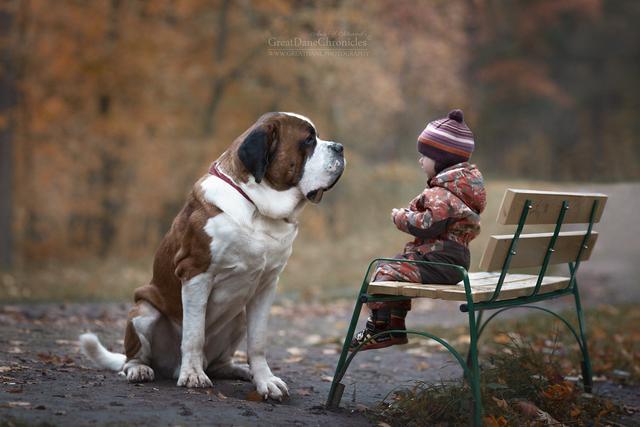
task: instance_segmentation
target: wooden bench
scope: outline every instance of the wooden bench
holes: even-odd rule
[[[591,392],[592,376],[576,274],[581,262],[589,259],[598,236],[592,229],[594,224],[600,221],[607,199],[607,195],[595,193],[570,193],[508,189],[505,193],[498,215],[497,223],[504,225],[516,225],[515,233],[507,235],[491,235],[480,262],[480,272],[468,273],[463,267],[439,263],[378,258],[370,263],[361,286],[327,401],[327,407],[338,407],[344,387],[341,381],[359,348],[349,354],[349,344],[352,340],[363,304],[375,301],[394,301],[408,298],[425,298],[461,301],[460,310],[468,314],[470,345],[466,360],[445,340],[426,332],[408,330],[406,333],[436,340],[452,353],[461,366],[470,385],[474,404],[473,423],[480,426],[482,411],[477,343],[487,323],[500,313],[510,308],[527,307],[544,311],[562,320],[574,335],[582,352],[582,364],[583,384],[586,391]],[[377,261],[406,262],[420,264],[436,264],[460,270],[464,278],[460,283],[453,285],[394,282],[369,282],[369,275]],[[578,332],[566,319],[546,308],[528,304],[569,295],[574,297],[578,323]],[[567,276],[546,276],[549,265],[568,263],[569,269]],[[546,225],[554,226],[553,232],[522,234],[525,225]],[[586,224],[583,231],[560,231],[563,224]],[[539,274],[520,274],[508,273],[511,269],[536,268]],[[483,324],[482,317],[484,310],[497,310]]]

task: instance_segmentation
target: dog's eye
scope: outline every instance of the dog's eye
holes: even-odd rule
[[[304,148],[308,148],[313,146],[316,142],[315,137],[312,136],[301,142],[301,144]]]

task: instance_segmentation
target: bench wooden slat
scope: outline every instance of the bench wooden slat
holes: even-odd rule
[[[498,300],[506,300],[529,295],[533,292],[537,280],[537,276],[532,276],[528,279],[503,284]],[[569,282],[569,277],[562,277],[546,276],[543,280],[539,293],[543,294],[565,288]],[[495,290],[495,284],[490,285],[481,285],[474,288],[472,293],[474,302],[488,301],[493,295]],[[456,287],[451,289],[441,290],[438,295],[441,299],[446,299],[462,301],[466,300],[464,288],[456,285]]]
[[[569,209],[565,212],[564,223],[588,223],[594,200],[598,200],[599,204],[594,217],[594,222],[599,222],[601,218],[608,196],[600,193],[571,193],[514,189],[507,189],[498,213],[497,223],[507,225],[518,224],[524,203],[527,199],[531,200],[533,205],[527,216],[526,224],[555,224],[558,218],[563,201],[566,200],[569,204]]]
[[[468,273],[468,277],[471,279],[475,280],[482,279],[490,277],[494,277],[499,276],[499,273],[493,272],[481,271],[477,271],[479,272],[472,272]]]
[[[368,288],[368,292],[373,294],[398,295],[414,297],[421,297],[439,299],[449,299],[440,297],[438,293],[443,290],[453,289],[455,293],[461,289],[464,296],[464,286],[462,281],[456,285],[432,284],[423,284],[396,282],[371,282]],[[475,287],[490,286],[494,289],[501,274],[497,273],[490,274],[490,277],[484,277],[488,273],[469,273],[470,284]],[[516,274],[509,274],[505,277],[504,284],[531,279],[532,275]]]
[[[521,234],[517,245],[516,254],[511,259],[510,268],[521,268],[541,266],[549,243],[553,233]],[[492,235],[489,240],[480,262],[480,269],[490,271],[501,270],[514,235]],[[575,260],[586,232],[581,230],[574,232],[560,232],[555,244],[555,250],[550,259],[550,264],[566,263]],[[598,233],[593,231],[587,243],[587,248],[582,251],[581,260],[589,259],[593,247],[597,240]]]
[[[438,299],[454,301],[467,301],[463,284],[451,285],[423,284],[396,282],[371,282],[368,287],[368,294],[378,294],[425,298]],[[530,295],[535,287],[537,275],[507,275],[498,300],[505,300]],[[492,297],[498,280],[497,276],[492,283],[479,284],[472,279],[470,281],[472,289],[472,298],[474,302],[487,301]],[[541,294],[548,293],[565,288],[569,282],[569,277],[561,277],[547,276],[543,280],[540,290]]]

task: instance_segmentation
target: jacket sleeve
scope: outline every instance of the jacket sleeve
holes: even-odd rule
[[[397,228],[402,231],[420,238],[433,238],[445,232],[450,222],[453,221],[452,214],[455,210],[451,205],[450,194],[446,191],[431,190],[423,193],[415,205],[419,207],[424,207],[424,210],[415,210],[405,209],[399,212],[394,218],[394,222]]]

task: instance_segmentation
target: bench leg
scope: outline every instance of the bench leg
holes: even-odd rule
[[[475,325],[477,332],[478,330],[477,336],[478,341],[480,337],[479,333],[481,326],[482,319],[484,311],[483,310],[479,310],[476,318]],[[470,348],[467,353],[467,360],[466,358],[467,365],[470,369],[472,368],[471,357],[471,353]]]
[[[482,414],[483,410],[482,403],[480,385],[480,372],[478,360],[478,329],[476,323],[475,311],[471,310],[468,312],[469,318],[469,324],[470,342],[469,351],[467,359],[468,365],[471,372],[471,378],[468,378],[471,388],[473,403],[473,426],[481,426]],[[481,316],[479,315],[479,321]]]
[[[581,369],[582,367],[583,384],[585,392],[590,393],[592,392],[593,378],[591,364],[588,351],[588,345],[586,333],[586,327],[577,284],[577,280],[574,284],[574,291],[573,291],[575,299],[577,316],[581,343],[582,358]]]
[[[354,335],[361,311],[363,303],[362,300],[362,293],[357,298],[349,327],[344,341],[342,350],[333,378],[326,404],[326,408],[336,408],[339,406],[342,395],[344,389],[344,385],[340,383],[342,378],[340,375],[349,352],[349,347]]]

